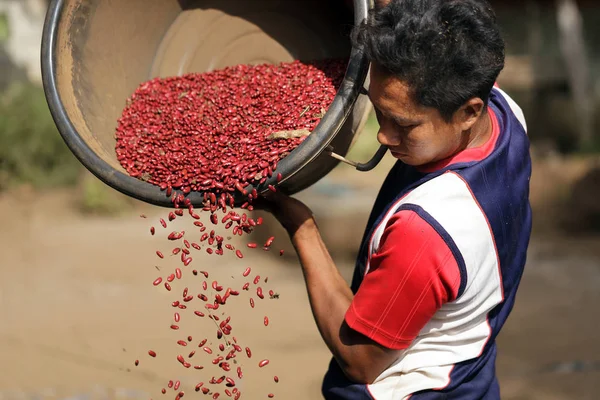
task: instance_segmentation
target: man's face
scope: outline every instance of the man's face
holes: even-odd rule
[[[437,109],[424,107],[416,103],[413,99],[408,86],[400,80],[386,73],[373,64],[371,68],[371,78],[369,90],[369,96],[374,106],[380,127],[377,138],[380,143],[388,147],[394,157],[411,166],[420,166],[446,158],[458,152],[464,144],[464,136],[459,123],[451,121],[446,123]]]

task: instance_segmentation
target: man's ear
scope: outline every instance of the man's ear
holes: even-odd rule
[[[482,99],[477,97],[475,97],[470,99],[464,104],[460,107],[454,115],[454,120],[460,127],[463,132],[471,129],[471,128],[483,113],[485,109],[485,105]]]

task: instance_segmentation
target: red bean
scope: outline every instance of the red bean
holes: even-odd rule
[[[257,244],[255,243],[248,243],[247,246],[249,248],[256,248],[257,246]]]
[[[242,259],[243,257],[243,256],[242,252],[238,249],[235,253],[238,258]]]
[[[153,282],[153,285],[156,286],[160,285],[160,284],[162,281],[162,277],[160,277],[156,278]]]
[[[277,383],[279,382],[279,380],[278,376],[274,376],[274,382]]]
[[[201,382],[197,384],[195,388],[196,393],[197,392],[201,390],[199,389],[203,386],[203,382]]]
[[[282,248],[279,253],[281,257],[282,256],[284,255],[284,251]]]
[[[162,252],[158,251],[156,251],[157,256],[162,259],[164,258],[164,256]]]
[[[265,243],[264,247],[270,247],[272,244],[275,238],[276,237],[273,236],[269,237]]]
[[[173,388],[176,392],[179,389],[180,385],[180,381],[178,380],[177,381],[176,380]]]
[[[188,358],[192,358],[195,354],[195,351],[191,351],[188,355]]]
[[[175,248],[173,248],[172,253],[173,255],[177,255],[181,250],[181,248],[177,247]]]
[[[164,388],[162,388],[161,391],[162,394],[166,394],[166,389]]]
[[[264,299],[264,297],[263,292],[261,287],[258,287],[257,290],[257,295],[260,299]]]
[[[205,314],[199,311],[194,311],[194,314],[200,317],[204,317],[205,315]]]
[[[273,393],[269,393],[268,396],[268,398],[274,398],[274,394]]]
[[[167,281],[169,282],[173,282],[175,278],[175,274],[171,274],[167,277]]]
[[[179,329],[179,326],[174,324],[173,323],[170,327],[172,328],[170,329],[177,330]]]
[[[178,342],[177,340],[177,344],[181,345],[179,346],[185,346],[183,347],[187,346],[187,342],[183,340],[179,340]]]
[[[164,285],[167,291],[171,291],[171,287],[169,283],[167,282],[165,282]]]
[[[251,349],[248,347],[246,347],[245,350],[248,358],[251,358],[252,354]]]
[[[195,365],[193,368],[197,370],[200,370],[204,368],[203,366]]]
[[[134,362],[134,365],[137,366],[139,365],[139,360],[136,359]]]
[[[208,347],[204,347],[203,349],[206,353],[211,354],[213,353],[211,349]]]
[[[156,357],[156,352],[152,350],[149,350],[148,353],[151,357]]]
[[[207,340],[208,339],[203,339],[198,345],[199,348],[204,346],[206,344]]]
[[[261,368],[269,364],[269,360],[267,359],[263,359],[265,360],[260,361],[258,365]]]
[[[264,318],[264,325],[267,326],[268,326],[269,322],[269,319],[266,315]]]
[[[237,371],[237,375],[239,379],[242,379],[243,377],[243,372],[240,366],[239,368],[238,366]]]
[[[176,268],[175,271],[175,275],[177,279],[181,279],[182,276],[182,272],[180,268]]]
[[[220,395],[220,394],[221,393],[217,392],[213,394],[212,398],[214,399],[218,399]]]
[[[253,282],[254,284],[258,284],[258,283],[260,280],[260,275],[258,275],[254,278]]]
[[[165,228],[167,227],[167,224],[164,219],[162,219],[161,217],[160,222],[164,229]]]
[[[251,268],[249,267],[247,267],[243,273],[242,275],[245,277],[247,277],[251,272]]]
[[[200,271],[200,273],[202,273],[205,277],[206,278],[210,277],[209,276],[208,272],[204,271]]]
[[[248,282],[247,282],[243,285],[242,290],[248,290],[249,288],[250,283]]]
[[[174,312],[174,320],[177,324],[180,320],[180,314],[176,312],[175,314]]]
[[[155,229],[153,225],[150,229],[150,231],[151,235],[155,235]]]
[[[255,305],[253,298],[250,298],[249,302],[252,309],[253,307],[254,309]]]

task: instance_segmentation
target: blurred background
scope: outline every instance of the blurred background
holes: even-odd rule
[[[85,171],[64,144],[50,116],[41,86],[40,39],[48,0],[0,0],[0,220],[4,226],[0,233],[0,399],[133,399],[157,396],[167,380],[177,375],[173,365],[156,361],[133,368],[133,359],[141,358],[150,347],[175,352],[171,335],[164,327],[171,315],[167,296],[152,289],[157,240],[146,233],[164,211],[119,195]],[[600,399],[600,345],[597,339],[600,326],[600,130],[600,5],[595,1],[553,0],[503,1],[493,1],[507,42],[507,64],[498,82],[522,106],[528,122],[534,165],[530,196],[534,212],[534,229],[527,266],[514,310],[499,338],[498,372],[504,399]],[[257,373],[245,381],[247,398],[265,398],[268,391],[277,391],[277,398],[319,399],[320,380],[330,356],[313,323],[296,258],[281,229],[267,216],[265,232],[276,232],[278,246],[287,252],[284,258],[255,253],[243,260],[268,275],[281,300],[267,306],[273,328],[267,333],[261,328],[262,316],[245,316],[238,335],[253,343],[253,349],[270,357],[282,382],[275,387]],[[366,220],[378,189],[394,159],[387,157],[373,172],[359,173],[342,164],[317,184],[298,195],[314,209],[326,241],[345,276],[349,279]],[[376,150],[377,121],[371,116],[350,154],[351,159],[366,160]],[[242,268],[233,258],[223,259],[215,272],[230,275]],[[197,258],[198,267],[214,268],[214,257]],[[194,385],[199,378],[181,373],[181,381]]]

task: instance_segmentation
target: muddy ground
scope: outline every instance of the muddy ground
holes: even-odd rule
[[[214,336],[215,326],[192,315],[183,315],[180,332],[168,329],[174,315],[170,303],[179,296],[184,286],[199,288],[200,281],[188,272],[170,293],[152,286],[153,279],[178,265],[173,259],[159,262],[155,249],[170,250],[166,239],[149,236],[148,229],[165,211],[141,205],[130,215],[113,218],[83,216],[72,207],[71,192],[42,193],[18,192],[0,197],[0,244],[0,399],[113,399],[162,398],[159,392],[169,379],[181,379],[187,398],[204,398],[191,390],[199,380],[207,381],[213,372],[184,370],[174,358],[178,353],[188,353],[174,343],[191,333],[194,343],[207,336]],[[499,338],[498,370],[504,399],[600,399],[600,373],[594,364],[600,361],[599,327],[600,283],[600,237],[551,234],[538,229],[531,242],[528,263],[515,309]],[[242,359],[246,377],[240,383],[246,399],[263,399],[271,391],[280,399],[320,399],[320,381],[330,356],[322,342],[310,314],[301,273],[294,257],[266,256],[261,250],[247,251],[244,260],[229,256],[195,256],[191,267],[208,270],[212,276],[240,286],[245,265],[270,280],[263,286],[280,294],[279,300],[259,300],[255,309],[249,307],[247,293],[227,305],[234,318],[234,334],[254,351],[252,362]],[[303,195],[323,223],[328,243],[335,247],[340,269],[349,278],[352,266],[349,248],[361,238],[364,221],[383,175],[382,166],[372,175],[343,179],[348,172],[336,173]],[[257,361],[268,357],[272,363],[262,369],[255,368]],[[194,358],[210,364],[207,355],[197,354]],[[145,352],[153,348],[159,355],[153,360]],[[289,248],[281,236],[274,246]],[[270,326],[263,326],[263,315],[270,316]],[[275,373],[280,377],[280,384],[273,383]],[[133,360],[140,359],[140,367],[134,367]],[[143,211],[149,219],[138,217]]]

